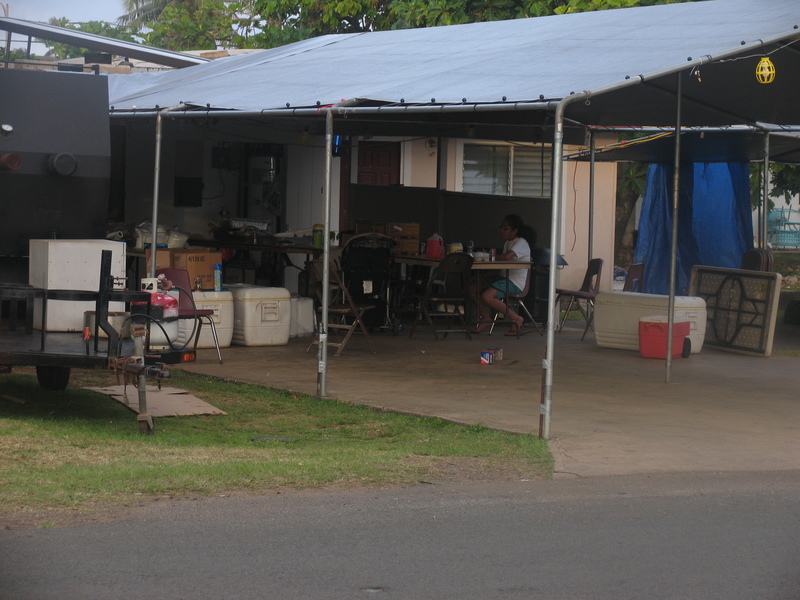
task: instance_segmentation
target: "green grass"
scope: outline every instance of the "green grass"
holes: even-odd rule
[[[385,413],[326,399],[286,393],[257,386],[231,383],[175,370],[169,385],[186,389],[225,412],[228,416],[200,416],[157,418],[155,436],[140,435],[134,414],[111,398],[75,385],[100,386],[113,383],[105,372],[73,371],[73,383],[63,392],[42,391],[31,374],[0,375],[0,519],[16,514],[126,504],[145,497],[207,495],[236,491],[256,493],[284,487],[373,486],[435,480],[445,472],[452,478],[453,465],[474,476],[533,479],[551,476],[552,459],[545,442],[531,435],[514,435],[477,426],[465,427],[437,419]]]

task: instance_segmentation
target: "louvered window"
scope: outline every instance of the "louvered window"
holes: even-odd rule
[[[463,192],[496,195],[508,195],[526,197],[550,197],[552,152],[550,147],[476,144],[465,144],[463,156]]]

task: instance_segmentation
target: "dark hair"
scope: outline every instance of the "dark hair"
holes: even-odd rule
[[[503,220],[513,229],[517,230],[518,236],[524,238],[528,243],[531,249],[532,249],[536,246],[537,234],[536,230],[532,227],[525,224],[520,216],[516,214],[508,214]]]

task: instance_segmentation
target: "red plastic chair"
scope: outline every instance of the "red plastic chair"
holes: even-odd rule
[[[214,313],[213,309],[197,309],[194,303],[188,271],[184,269],[166,268],[156,269],[156,275],[164,275],[179,291],[178,301],[179,305],[178,318],[182,320],[196,320],[196,332],[194,338],[194,349],[196,349],[199,339],[202,326],[204,322],[209,324],[220,364],[223,362],[216,329],[213,318]]]

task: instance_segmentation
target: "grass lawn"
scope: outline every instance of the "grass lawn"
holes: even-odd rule
[[[378,486],[449,480],[503,480],[549,478],[553,464],[546,442],[530,435],[514,435],[477,426],[461,426],[439,419],[384,413],[335,401],[217,380],[174,370],[168,385],[185,388],[228,415],[157,418],[155,436],[140,435],[134,414],[115,400],[82,387],[115,384],[110,373],[74,370],[69,388],[61,393],[40,390],[33,373],[24,371],[0,377],[0,522],[6,526],[67,525],[78,514],[139,503],[149,498],[210,496],[222,493],[260,493],[281,489]]]

